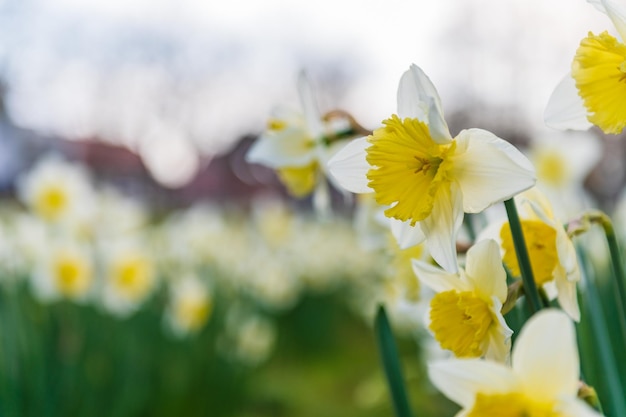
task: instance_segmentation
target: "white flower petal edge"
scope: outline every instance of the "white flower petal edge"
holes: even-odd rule
[[[579,361],[574,326],[570,318],[564,312],[554,309],[547,309],[534,315],[523,327],[513,348],[512,357],[512,368],[524,384],[524,391],[534,399],[548,401],[564,397],[576,397],[579,379]]]
[[[506,272],[502,264],[502,260],[498,243],[493,240],[484,240],[477,243],[468,250],[465,270],[467,279],[472,283],[475,289],[479,291],[482,296],[490,298],[494,295],[503,303],[506,299],[507,295]]]
[[[457,272],[458,268],[456,252],[456,243],[458,233],[462,224],[464,213],[462,195],[457,184],[453,182],[448,189],[442,187],[436,194],[432,211],[430,215],[422,221],[418,222],[425,236],[427,236],[426,245],[432,257],[441,267],[450,272]]]
[[[328,162],[328,168],[330,173],[336,182],[342,187],[354,193],[369,193],[374,191],[368,185],[367,171],[371,168],[366,159],[367,154],[366,150],[370,145],[366,137],[353,140],[335,154]]]
[[[278,132],[267,132],[255,141],[246,155],[246,161],[253,163],[258,163],[274,169],[290,166],[304,166],[314,161],[316,157],[315,148],[308,146],[309,140],[307,133],[298,128],[288,127]]]
[[[486,351],[485,358],[502,363],[508,362],[511,346],[511,338],[513,331],[508,325],[500,312],[502,307],[502,303],[495,295],[491,297],[493,303],[492,310],[496,313],[494,314],[499,324],[490,328],[488,335],[488,350]]]
[[[457,149],[454,158],[454,176],[459,184],[463,195],[463,211],[471,213],[480,212],[493,204],[510,198],[534,185],[536,181],[536,177],[534,168],[528,159],[518,150],[509,143],[489,132],[481,129],[468,129],[460,132],[456,139]]]
[[[308,130],[311,136],[316,140],[323,135],[324,131],[323,123],[317,105],[311,85],[305,73],[301,72],[298,79],[298,90],[304,116]]]
[[[575,82],[569,72],[559,83],[549,98],[547,106],[544,112],[544,120],[547,126],[557,129],[564,130],[570,129],[577,130],[588,130],[592,125],[587,118],[587,112],[582,99],[578,94]]]
[[[412,227],[409,220],[404,222],[390,217],[391,232],[397,242],[400,249],[407,249],[423,242],[426,238],[418,225]]]
[[[461,292],[467,291],[471,291],[472,287],[465,281],[459,278],[457,274],[444,271],[442,269],[420,260],[412,259],[413,270],[419,281],[437,293],[453,290]]]
[[[430,79],[417,65],[412,64],[409,70],[404,73],[401,78],[398,90],[397,98],[398,104],[398,116],[402,119],[407,118],[415,118],[428,125],[432,139],[437,143],[444,144],[451,142],[452,138],[444,118],[441,102],[437,91]]]
[[[431,382],[445,395],[453,401],[466,408],[472,407],[477,393],[503,393],[515,391],[520,387],[516,377],[511,369],[499,363],[477,359],[452,359],[454,360],[438,361],[428,365],[428,371]]]
[[[588,3],[592,4],[597,9],[609,16],[620,35],[622,39],[622,41],[626,41],[626,6],[619,4],[612,0],[588,0]]]
[[[560,410],[563,416],[586,417],[602,417],[602,415],[592,409],[585,403],[576,399],[572,399],[568,401],[564,400],[560,406]]]

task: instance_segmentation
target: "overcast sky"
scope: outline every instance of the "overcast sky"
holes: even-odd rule
[[[340,107],[352,112],[366,127],[374,127],[395,111],[395,95],[399,78],[412,62],[421,66],[439,89],[446,113],[482,104],[489,108],[518,108],[520,123],[528,123],[529,134],[542,133],[542,110],[555,84],[567,73],[574,51],[588,31],[613,30],[609,19],[582,0],[418,0],[362,1],[321,0],[311,1],[195,0],[0,0],[0,76],[8,86],[7,107],[11,118],[22,127],[70,138],[96,138],[124,144],[140,153],[161,180],[175,184],[194,174],[198,155],[224,151],[243,134],[260,132],[272,107],[278,104],[297,104],[296,80],[299,70],[306,69],[316,88],[322,111]]]

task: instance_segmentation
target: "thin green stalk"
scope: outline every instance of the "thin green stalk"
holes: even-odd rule
[[[614,280],[614,284],[617,290],[617,304],[619,316],[619,320],[622,328],[622,335],[625,343],[626,341],[626,291],[625,282],[626,276],[619,246],[611,220],[606,214],[602,213],[599,219],[599,222],[603,229],[606,237],[609,248],[611,260],[613,266]]]
[[[413,417],[408,400],[404,383],[404,378],[401,369],[396,345],[384,307],[381,305],[378,309],[375,320],[375,331],[382,361],[385,373],[390,390],[396,416],[399,417]]]
[[[518,213],[513,199],[504,201],[516,254],[522,277],[524,292],[532,315],[543,307],[534,278],[527,249],[524,238]]]
[[[622,392],[620,378],[618,372],[618,364],[612,348],[611,340],[606,325],[606,320],[601,305],[602,302],[598,291],[596,278],[593,275],[589,268],[587,260],[583,253],[579,252],[579,256],[587,283],[584,295],[584,305],[588,313],[585,317],[589,317],[590,323],[590,328],[593,333],[593,337],[594,345],[599,361],[593,361],[593,365],[599,362],[600,374],[606,382],[604,388],[608,397],[607,405],[613,412],[617,416],[626,416],[626,404]],[[582,356],[582,360],[589,359],[593,359]]]
[[[578,223],[571,224],[569,232],[570,236],[574,236],[583,233],[589,229],[589,225],[593,223],[598,224],[603,228],[609,248],[614,277],[613,284],[615,288],[615,298],[622,342],[626,347],[626,276],[619,246],[613,225],[610,217],[601,211],[593,210],[583,215]]]

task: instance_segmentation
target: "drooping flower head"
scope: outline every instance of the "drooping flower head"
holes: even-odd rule
[[[576,285],[580,278],[580,271],[574,246],[561,223],[553,216],[549,201],[534,187],[515,198],[516,205],[519,207],[520,219],[525,242],[527,247],[534,279],[538,287],[542,287],[550,298],[557,298],[561,307],[576,321],[580,321],[580,313],[577,300]],[[503,261],[514,276],[521,276],[510,228],[508,222],[503,224],[500,230],[501,245],[503,250]]]
[[[429,250],[434,259],[447,270],[456,271],[456,237],[462,222],[464,212],[477,213],[497,202],[503,201],[532,186],[535,182],[534,169],[528,160],[510,144],[487,131],[479,129],[462,130],[454,139],[450,134],[444,118],[438,93],[430,80],[418,66],[414,65],[401,78],[398,93],[398,114],[390,117],[369,137],[355,140],[336,154],[329,163],[330,170],[342,187],[357,193],[374,192],[377,203],[390,206],[384,213],[389,217],[405,222],[408,226],[419,227],[422,238],[426,237]]]
[[[497,243],[492,240],[483,240],[468,250],[465,270],[461,268],[458,274],[449,273],[422,261],[413,260],[414,272],[421,282],[437,293],[431,301],[427,319],[427,325],[442,348],[452,351],[456,356],[461,358],[484,357],[503,362],[508,356],[512,331],[507,325],[500,311],[507,296],[506,273],[503,268]]]
[[[624,97],[626,97],[626,41],[626,5],[620,4],[612,0],[587,0],[610,17],[621,39],[616,38],[605,31],[597,35],[590,32],[580,43],[573,60],[570,74],[563,79],[554,92],[546,110],[546,122],[551,126],[559,128],[586,129],[593,123],[606,133],[620,134],[626,125],[626,107]]]
[[[564,313],[553,309],[548,309],[535,314],[524,326],[513,348],[511,368],[489,360],[469,359],[458,359],[435,362],[428,367],[431,380],[440,391],[463,408],[457,416],[470,417],[497,416],[502,417],[601,417],[577,396],[579,381],[579,360],[573,323]]]

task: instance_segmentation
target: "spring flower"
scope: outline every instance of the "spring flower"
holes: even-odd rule
[[[551,299],[557,298],[560,306],[575,321],[580,321],[580,314],[576,292],[576,285],[580,278],[580,272],[574,246],[561,223],[554,217],[548,201],[537,189],[531,189],[516,197],[515,201],[519,209],[520,220],[529,256],[534,278],[537,286],[543,288]],[[510,228],[508,223],[504,223],[500,230],[501,245],[504,253],[503,258],[504,263],[514,276],[521,276]]]
[[[93,212],[94,207],[93,200],[93,193],[86,171],[79,165],[66,162],[55,156],[48,156],[38,162],[32,170],[18,180],[18,195],[21,201],[37,216],[50,223],[71,222],[75,223],[89,218]]]
[[[331,118],[331,120],[323,120],[317,108],[310,85],[302,75],[299,80],[299,91],[303,114],[282,108],[278,108],[269,122],[267,131],[254,143],[246,156],[248,162],[258,163],[275,169],[279,178],[290,194],[296,197],[306,197],[315,191],[314,202],[321,207],[330,204],[325,174],[327,161],[336,151],[346,144],[345,136],[351,129],[348,118]]]
[[[126,316],[138,309],[147,297],[151,294],[156,282],[153,261],[147,253],[137,245],[125,242],[116,244],[105,251],[104,270],[104,283],[102,293],[104,307],[110,312],[119,316]]]
[[[551,201],[554,209],[558,216],[568,218],[577,215],[586,208],[592,205],[591,198],[585,190],[583,184],[585,179],[594,167],[599,162],[602,155],[602,144],[596,137],[589,132],[555,132],[548,136],[533,139],[528,155],[536,169],[538,181],[537,186]]]
[[[485,357],[500,361],[506,360],[510,349],[510,338],[512,331],[507,325],[500,311],[507,296],[506,273],[503,268],[497,243],[492,240],[483,240],[468,250],[465,270],[461,268],[457,274],[450,273],[418,260],[413,261],[414,272],[422,283],[436,292],[430,304],[427,321],[427,325],[442,348],[452,351],[458,357]]]
[[[462,409],[457,416],[470,417],[496,416],[501,417],[535,416],[556,417],[599,417],[600,415],[577,397],[579,382],[579,360],[573,323],[563,312],[549,308],[534,315],[523,327],[513,349],[511,367],[490,361],[475,359],[456,359],[434,362],[429,367],[429,375],[434,385],[451,400],[461,405]]]
[[[580,43],[573,60],[570,74],[565,77],[556,88],[549,101],[545,114],[546,123],[552,127],[568,129],[586,129],[592,124],[597,126],[606,133],[620,134],[626,125],[626,107],[623,100],[626,95],[626,37],[626,6],[611,0],[587,0],[599,10],[608,15],[612,21],[621,39],[617,39],[606,31],[596,35],[591,32]]]
[[[491,205],[509,198],[535,184],[533,166],[517,149],[488,131],[477,129],[462,130],[455,138],[451,136],[444,118],[439,96],[430,79],[414,64],[401,78],[398,93],[398,115],[393,115],[369,137],[354,140],[334,156],[329,163],[330,170],[340,185],[350,191],[358,193],[374,192],[377,203],[390,206],[384,213],[388,216],[418,228],[426,238],[429,251],[435,260],[447,270],[457,271],[455,242],[465,212],[474,213],[482,211]]]
[[[213,309],[213,304],[212,295],[207,285],[196,276],[192,274],[189,274],[180,279],[175,281],[170,284],[170,296],[166,314],[166,321],[170,328],[176,336],[183,337],[200,331],[210,317]]]
[[[54,301],[60,299],[65,299],[80,302],[85,300],[93,286],[94,279],[92,259],[88,251],[72,242],[54,242],[50,241],[45,252],[41,256],[32,274],[32,285],[35,296],[43,301]]]

